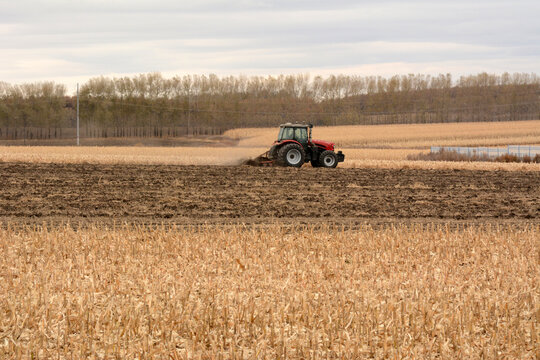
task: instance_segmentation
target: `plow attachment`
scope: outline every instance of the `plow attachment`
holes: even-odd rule
[[[243,165],[254,166],[274,166],[276,165],[275,161],[269,158],[269,154],[270,153],[266,152],[252,159],[249,159],[243,162]]]

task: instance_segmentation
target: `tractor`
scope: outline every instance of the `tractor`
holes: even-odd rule
[[[310,162],[313,167],[335,168],[339,163],[344,161],[345,155],[340,151],[336,153],[334,150],[334,143],[321,140],[317,140],[311,139],[313,124],[294,124],[288,123],[280,125],[278,137],[268,152],[260,157],[258,163],[262,165],[274,165],[294,167],[301,167],[305,162]]]

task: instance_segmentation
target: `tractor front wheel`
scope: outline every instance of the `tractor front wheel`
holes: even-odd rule
[[[282,166],[300,167],[304,164],[305,160],[305,152],[302,146],[294,143],[289,143],[281,147],[278,152],[278,157],[279,161]]]
[[[319,158],[319,164],[324,167],[327,168],[334,168],[338,165],[338,160],[337,156],[334,151],[327,150],[322,152]]]

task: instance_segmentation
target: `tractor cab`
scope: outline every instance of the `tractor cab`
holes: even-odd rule
[[[305,148],[310,144],[311,137],[311,133],[312,125],[296,124],[284,124],[280,126],[277,142],[279,143],[283,141],[290,140],[295,141],[299,143]]]

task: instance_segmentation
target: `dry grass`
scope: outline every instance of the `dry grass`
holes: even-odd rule
[[[256,156],[268,150],[264,147],[116,147],[34,146],[30,147],[20,146],[0,146],[0,161],[10,162],[14,161],[46,163],[56,162],[61,163],[82,163],[80,162],[109,164],[122,163],[186,165],[232,165],[239,164],[242,160]],[[405,149],[348,149],[346,152],[347,160],[403,160],[412,154],[418,154],[421,150]]]
[[[347,161],[350,160],[358,161],[359,160],[405,160],[410,155],[429,152],[429,150],[407,149],[385,149],[363,148],[362,149],[356,148],[349,148],[342,151],[346,154]]]
[[[75,146],[34,146],[30,147],[20,146],[0,146],[0,161],[9,162],[67,163],[88,163],[111,164],[123,163],[144,164],[191,165],[237,165],[249,157],[254,157],[267,150],[266,148],[211,147],[135,147],[127,146],[121,147],[113,146],[109,147]]]
[[[253,158],[267,150],[266,148],[230,147],[141,147],[45,147],[0,146],[0,161],[9,162],[66,163],[130,164],[201,165],[238,165],[248,158]],[[339,167],[350,168],[386,168],[451,169],[524,171],[540,171],[540,164],[495,163],[477,162],[428,161],[406,160],[407,156],[428,150],[398,149],[346,149],[346,162],[340,164]]]
[[[484,153],[476,153],[474,150],[472,154],[460,153],[442,148],[439,152],[435,152],[411,154],[407,156],[407,159],[412,160],[444,161],[463,161],[472,162],[470,161],[479,162],[479,161],[486,162],[521,163],[540,163],[540,154],[536,154],[535,156],[523,156],[523,157],[512,154],[505,154],[494,157]]]
[[[21,359],[47,358],[52,359],[116,358],[121,359],[301,359],[416,358],[472,359],[489,358],[531,359],[540,357],[540,293],[538,287],[540,226],[532,225],[528,228],[485,226],[453,230],[443,225],[426,227],[399,225],[377,230],[367,227],[353,232],[327,226],[290,228],[274,225],[264,228],[249,228],[238,225],[224,228],[156,229],[134,226],[106,230],[99,227],[74,230],[70,228],[0,230],[0,358]]]
[[[54,162],[61,163],[79,163],[83,162],[108,164],[113,163],[160,164],[195,165],[233,165],[244,159],[256,156],[269,149],[262,147],[131,147],[127,146],[123,147],[61,146],[0,146],[0,160],[7,162],[14,161],[46,163]],[[408,155],[417,154],[422,150],[410,149],[346,149],[347,159],[356,160],[405,160]]]
[[[432,146],[491,146],[521,144],[540,144],[540,120],[530,121],[492,122],[425,124],[351,126],[317,127],[313,129],[313,137],[334,141],[339,148],[390,148],[397,149],[406,148],[426,149]],[[271,144],[277,136],[277,130],[273,128],[258,128],[254,129],[236,129],[228,131],[224,135],[240,139],[240,146],[256,146],[260,144]]]
[[[435,170],[440,169],[472,170],[483,171],[540,171],[540,164],[528,163],[503,163],[478,161],[470,162],[442,161],[403,160],[367,160],[346,159],[345,163],[338,166],[348,168],[367,168],[400,169],[431,169]]]
[[[314,137],[335,141],[339,147],[345,150],[346,162],[339,167],[416,168],[446,168],[488,170],[513,170],[540,171],[540,164],[487,164],[475,162],[460,164],[449,162],[435,164],[430,161],[407,161],[408,157],[429,152],[430,145],[457,146],[474,146],[520,144],[540,144],[540,121],[527,121],[484,123],[464,123],[363,126],[320,127],[314,128]],[[239,129],[227,131],[226,135],[239,138],[239,146],[233,147],[133,147],[49,146],[0,146],[0,161],[79,163],[83,162],[112,164],[119,163],[186,165],[237,165],[266,151],[276,137],[277,129]]]

